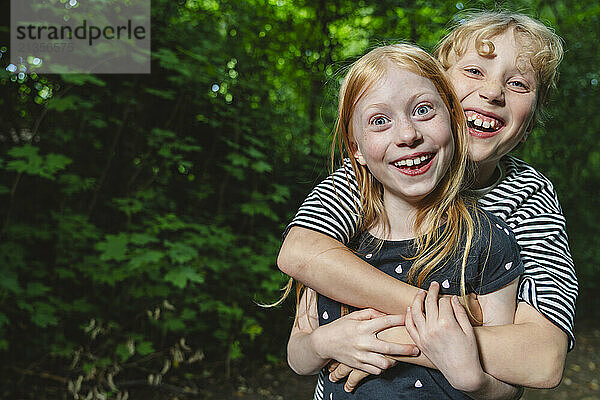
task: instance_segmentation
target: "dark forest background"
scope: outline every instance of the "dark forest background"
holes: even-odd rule
[[[465,10],[494,8],[494,1],[413,1],[152,0],[152,75],[18,75],[8,72],[8,26],[2,26],[0,46],[0,353],[4,388],[23,375],[38,377],[73,393],[96,389],[114,399],[121,394],[112,383],[133,382],[163,385],[167,376],[175,376],[174,383],[219,374],[226,376],[234,369],[257,363],[280,365],[293,313],[293,300],[276,309],[262,309],[256,303],[276,300],[286,279],[275,266],[282,231],[311,187],[327,174],[329,149],[336,108],[336,93],[343,68],[374,45],[405,40],[431,50]],[[559,87],[550,104],[546,124],[538,126],[516,155],[531,163],[554,182],[568,223],[571,248],[581,284],[577,319],[599,318],[596,299],[600,283],[599,208],[600,149],[598,143],[600,96],[600,5],[595,1],[505,1],[502,8],[524,12],[552,26],[566,42]]]

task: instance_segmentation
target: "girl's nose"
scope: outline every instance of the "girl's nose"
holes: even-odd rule
[[[500,105],[504,105],[504,89],[501,83],[496,81],[486,81],[482,86],[479,91],[480,97],[489,102]]]
[[[414,127],[412,123],[408,122],[398,127],[398,131],[396,135],[396,143],[399,147],[406,146],[411,147],[421,142],[423,137],[420,131]]]

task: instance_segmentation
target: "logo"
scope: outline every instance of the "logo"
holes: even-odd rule
[[[28,73],[150,73],[150,0],[11,0],[11,69]]]

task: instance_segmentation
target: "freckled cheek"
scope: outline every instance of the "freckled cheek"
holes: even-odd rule
[[[386,152],[386,148],[385,144],[380,142],[371,140],[372,141],[368,141],[361,146],[362,149],[364,145],[364,150],[367,154],[366,157],[373,159],[379,159],[384,157]]]

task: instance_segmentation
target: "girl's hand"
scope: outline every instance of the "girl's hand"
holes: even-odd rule
[[[444,297],[438,300],[439,286],[438,282],[433,282],[430,286],[428,293],[421,291],[416,295],[412,305],[407,311],[406,320],[406,328],[412,339],[422,351],[444,375],[453,387],[461,391],[470,392],[478,391],[485,382],[485,374],[480,363],[477,344],[473,329],[466,312],[455,295],[450,298]]]
[[[403,325],[405,319],[403,315],[387,315],[373,309],[363,309],[349,314],[329,324],[318,327],[311,335],[314,349],[320,357],[334,359],[350,367],[359,369],[370,374],[378,375],[384,370],[394,365],[397,361],[385,356],[413,356],[419,353],[417,346],[387,342],[377,338],[376,333],[391,327]]]

